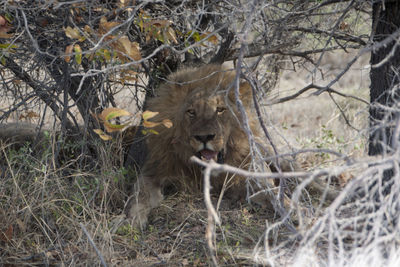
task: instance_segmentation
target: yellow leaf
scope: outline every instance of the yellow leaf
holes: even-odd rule
[[[149,110],[145,111],[144,111],[142,115],[143,120],[145,120],[145,121],[154,117],[160,113],[158,112],[147,111]]]
[[[128,55],[130,54],[131,50],[131,42],[127,36],[122,36],[122,37],[118,39],[118,43],[120,43],[123,51],[120,51]]]
[[[144,120],[143,122],[143,126],[147,128],[152,128],[160,124],[161,123],[155,122],[153,122]]]
[[[211,32],[206,32],[203,34],[201,34],[199,39],[202,40],[203,40],[205,37],[207,41],[215,45],[219,44],[218,43],[218,39],[216,35]]]
[[[70,54],[72,54],[73,47],[72,43],[71,45],[67,46],[65,50],[65,54],[66,54],[64,57],[64,59],[67,63],[70,62],[71,59]]]
[[[172,121],[168,119],[164,119],[162,122],[163,125],[167,128],[171,128],[173,125]]]
[[[105,49],[104,50],[103,52],[104,58],[107,62],[108,61],[111,59],[111,54],[109,50]]]
[[[213,35],[211,36],[206,40],[208,41],[215,45],[218,45],[218,40],[217,36]]]
[[[101,139],[107,141],[112,139],[112,137],[103,132],[101,129],[94,129],[93,131],[97,134],[98,134]]]
[[[138,73],[132,70],[123,70],[121,73],[121,78],[120,80],[123,84],[126,81],[137,81],[138,79],[137,77]]]
[[[87,33],[93,33],[93,30],[90,26],[86,25],[84,27],[84,31]]]
[[[129,54],[130,57],[136,61],[140,60],[142,57],[141,58],[140,48],[139,44],[136,42],[132,42],[131,45],[131,52]]]
[[[148,132],[151,133],[158,135],[159,134],[156,130],[152,129],[148,129]]]
[[[101,117],[108,121],[109,120],[113,119],[117,117],[127,116],[131,116],[132,114],[129,112],[123,109],[115,108],[107,108],[103,110],[101,114]]]
[[[170,26],[173,22],[170,20],[151,20],[147,22],[146,22],[144,26],[146,28],[150,28],[148,27],[153,26],[163,28]]]
[[[107,141],[112,140],[112,137],[110,135],[104,134],[103,135],[99,135],[99,136],[102,140]]]
[[[135,71],[128,69],[126,70],[122,70],[121,73],[124,77],[130,76],[129,77],[135,78],[135,80],[136,80],[139,73]]]
[[[104,132],[100,129],[93,129],[94,132],[99,135],[102,134],[104,134]]]
[[[75,27],[73,28],[72,28],[69,26],[68,26],[65,28],[64,29],[66,36],[70,38],[71,39],[77,39],[81,41],[83,41],[85,38],[80,35],[79,29]]]
[[[135,0],[119,0],[118,7],[119,8],[125,11],[126,12],[132,12],[133,10],[133,8],[131,7],[135,6],[136,2]]]
[[[150,129],[146,130],[142,130],[142,134],[145,135],[149,134],[147,133],[152,133],[158,135],[159,133],[153,129]]]
[[[165,119],[161,122],[155,122],[147,121],[150,119],[156,116],[160,112],[144,111],[142,115],[143,121],[143,126],[147,128],[152,128],[158,125],[163,124],[165,127],[170,128],[174,125],[173,124],[171,120],[167,119]]]
[[[80,44],[75,44],[74,47],[75,57],[75,61],[76,61],[78,65],[80,65],[82,61],[82,50],[80,46],[78,45]]]
[[[168,27],[168,29],[166,33],[168,41],[169,40],[170,40],[176,44],[178,44],[178,42],[174,29],[173,29],[170,27]]]
[[[110,132],[121,131],[130,124],[128,123],[130,122],[123,124],[114,124],[109,121],[118,117],[127,116],[131,116],[133,115],[129,112],[125,110],[117,108],[107,108],[103,110],[103,111],[98,117],[102,122],[107,132]]]
[[[119,22],[114,22],[116,21],[108,22],[107,20],[103,15],[100,20],[100,32],[103,34],[109,31],[120,24],[122,24]]]
[[[113,124],[107,121],[106,121],[103,123],[105,128],[107,132],[111,133],[112,132],[122,131],[123,129],[129,125],[129,123],[123,124]]]
[[[131,42],[127,36],[122,36],[122,37],[118,39],[116,45],[115,44],[115,49],[120,52],[119,56],[121,60],[128,60],[132,59],[136,61],[141,59],[141,56],[139,44],[136,42]],[[130,59],[127,58],[128,55]]]

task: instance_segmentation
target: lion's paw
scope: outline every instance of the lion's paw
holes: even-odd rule
[[[138,227],[143,230],[146,226],[148,221],[148,216],[151,208],[147,205],[145,205],[141,203],[134,203],[128,208],[127,213],[127,219],[131,224],[134,227]]]

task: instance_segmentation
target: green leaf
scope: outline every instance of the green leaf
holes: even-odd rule
[[[76,61],[78,65],[80,65],[82,61],[82,51],[81,47],[77,44],[75,46],[74,44],[75,60]]]
[[[105,49],[104,48],[103,55],[104,53],[104,58],[106,61],[110,61],[111,57],[111,54],[109,50]]]
[[[8,13],[7,12],[4,16],[5,19],[10,23],[12,23],[12,18],[10,14]]]
[[[12,48],[11,49],[19,47],[16,45],[14,45],[7,43],[4,44],[0,44],[0,49],[8,49]]]
[[[149,134],[150,133],[157,135],[159,134],[156,130],[152,129],[145,129],[147,130],[142,130],[142,134],[145,135]]]

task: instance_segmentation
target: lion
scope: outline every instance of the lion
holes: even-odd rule
[[[181,70],[169,76],[166,83],[159,88],[158,95],[147,103],[147,109],[160,113],[153,119],[160,121],[167,119],[171,120],[173,125],[170,129],[162,126],[156,128],[158,135],[149,135],[146,140],[148,155],[138,179],[134,187],[134,193],[127,204],[126,214],[128,218],[132,219],[134,224],[142,227],[146,225],[149,212],[154,208],[158,206],[163,198],[162,190],[166,184],[183,179],[193,187],[198,186],[202,171],[201,167],[191,162],[190,157],[195,156],[206,161],[214,160],[219,163],[225,163],[233,166],[245,168],[250,161],[250,148],[247,134],[243,128],[242,116],[237,109],[234,85],[236,75],[235,71],[227,71],[219,65],[207,65],[197,68],[192,68]],[[238,91],[240,100],[248,116],[248,124],[255,138],[259,138],[261,133],[257,116],[253,110],[252,89],[247,82],[240,82]],[[245,198],[246,194],[245,179],[237,176],[225,193],[232,198]],[[227,175],[222,174],[212,178],[212,186],[215,191],[221,190]]]

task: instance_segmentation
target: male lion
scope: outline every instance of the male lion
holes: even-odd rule
[[[173,123],[173,127],[169,129],[161,126],[156,129],[159,135],[149,135],[147,139],[148,155],[140,176],[135,186],[135,192],[127,206],[127,217],[133,219],[133,224],[142,226],[146,224],[148,215],[151,209],[158,206],[163,197],[162,188],[166,183],[185,178],[189,184],[195,182],[196,178],[201,177],[201,168],[190,161],[190,157],[194,155],[204,160],[210,160],[235,166],[245,166],[249,159],[250,150],[247,136],[242,127],[242,117],[237,109],[234,90],[235,72],[224,70],[220,65],[207,65],[202,67],[182,70],[169,76],[166,83],[159,88],[158,97],[151,99],[148,103],[147,109],[160,113],[153,119],[160,121],[170,119]],[[255,136],[259,135],[258,119],[252,110],[252,90],[248,83],[240,83],[240,98],[249,118],[249,124],[252,131]],[[237,178],[231,187],[227,190],[227,194],[236,197],[244,198],[246,190],[244,184],[244,179]],[[212,178],[213,189],[220,190],[224,182],[225,174]]]

